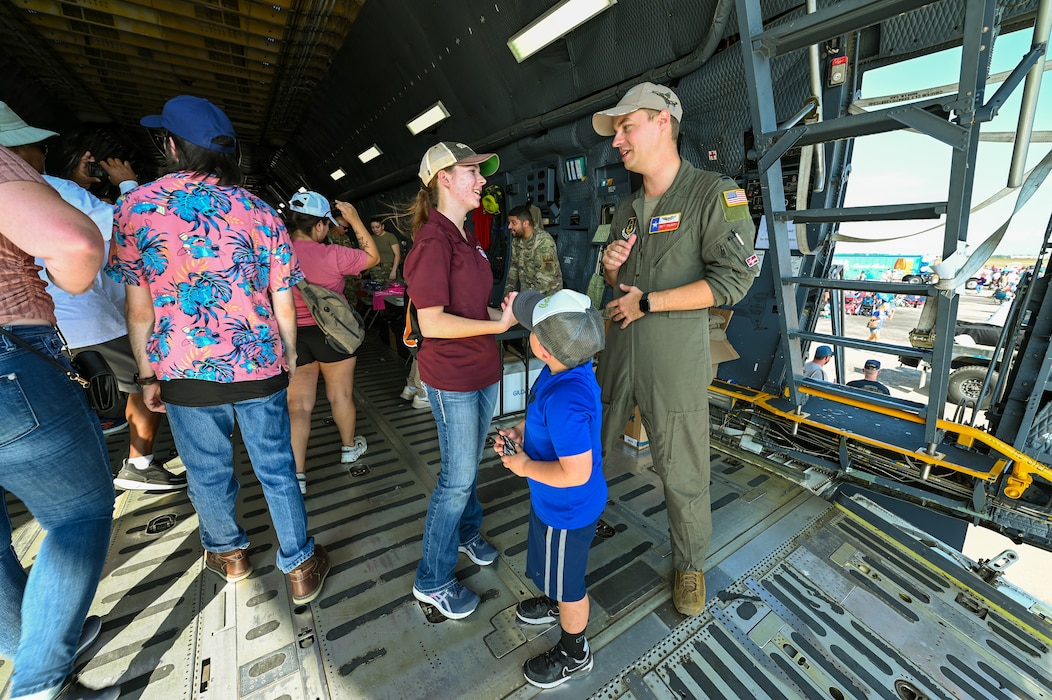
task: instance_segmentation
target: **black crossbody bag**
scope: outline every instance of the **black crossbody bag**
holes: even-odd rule
[[[111,412],[121,399],[121,393],[117,381],[104,357],[96,351],[84,351],[70,359],[75,370],[71,371],[53,358],[39,351],[15,335],[0,327],[0,333],[17,345],[32,352],[56,367],[72,381],[77,382],[85,391],[89,405],[95,411],[101,413]]]

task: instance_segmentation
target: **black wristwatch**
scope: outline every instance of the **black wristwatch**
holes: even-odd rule
[[[649,297],[650,292],[645,292],[641,297],[639,301],[639,305],[640,311],[644,314],[649,314],[651,311],[651,307]]]
[[[135,384],[141,387],[158,383],[159,381],[156,376],[142,377],[136,372],[133,376],[133,380]]]

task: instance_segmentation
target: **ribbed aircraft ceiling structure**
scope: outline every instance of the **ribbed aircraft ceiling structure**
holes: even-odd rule
[[[700,85],[719,85],[720,96],[742,95],[734,0],[624,0],[520,64],[506,46],[510,37],[556,4],[556,0],[129,0],[0,0],[0,96],[32,124],[63,131],[84,123],[113,123],[150,158],[155,152],[138,118],[158,111],[166,99],[183,92],[212,99],[228,113],[238,131],[251,186],[275,203],[302,185],[334,195],[363,197],[412,183],[421,153],[436,140],[461,140],[479,148],[499,149],[506,166],[523,166],[540,155],[586,149],[599,141],[588,125],[587,114],[611,103],[630,85],[644,78],[672,84],[689,75],[694,96],[713,93]],[[859,38],[859,65],[902,59],[922,48],[957,43],[964,2],[929,4],[918,0],[919,10],[867,30]],[[694,143],[715,143],[730,137],[728,123],[738,129],[739,116],[726,113],[745,105],[745,97],[689,107],[688,126]],[[424,134],[411,135],[405,123],[440,100],[452,116]],[[804,0],[763,0],[767,23],[788,22],[806,12]],[[1004,24],[1030,21],[1038,0],[1005,1]],[[800,107],[802,80],[785,80],[785,95],[775,97],[788,116]],[[364,165],[357,155],[375,144],[383,154]],[[329,175],[339,168],[347,174],[336,181]],[[735,54],[710,59],[730,46]]]

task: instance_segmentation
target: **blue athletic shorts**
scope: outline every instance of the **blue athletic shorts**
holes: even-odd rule
[[[531,506],[529,525],[527,557],[527,573],[541,591],[550,598],[562,602],[578,602],[586,596],[585,578],[589,551],[595,536],[597,520],[586,527],[569,530],[553,528],[542,522]]]

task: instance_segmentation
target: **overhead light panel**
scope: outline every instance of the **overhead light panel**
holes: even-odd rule
[[[364,164],[374,159],[382,154],[382,152],[377,145],[374,145],[358,155],[359,160]]]
[[[334,180],[338,180],[342,178],[346,175],[345,171],[341,168],[338,168],[329,175]]]
[[[530,56],[562,37],[603,11],[616,4],[616,0],[564,0],[511,37],[507,44],[516,59],[520,63]]]
[[[427,130],[450,116],[450,114],[440,100],[429,108],[406,124],[407,127],[412,134],[416,135]]]

